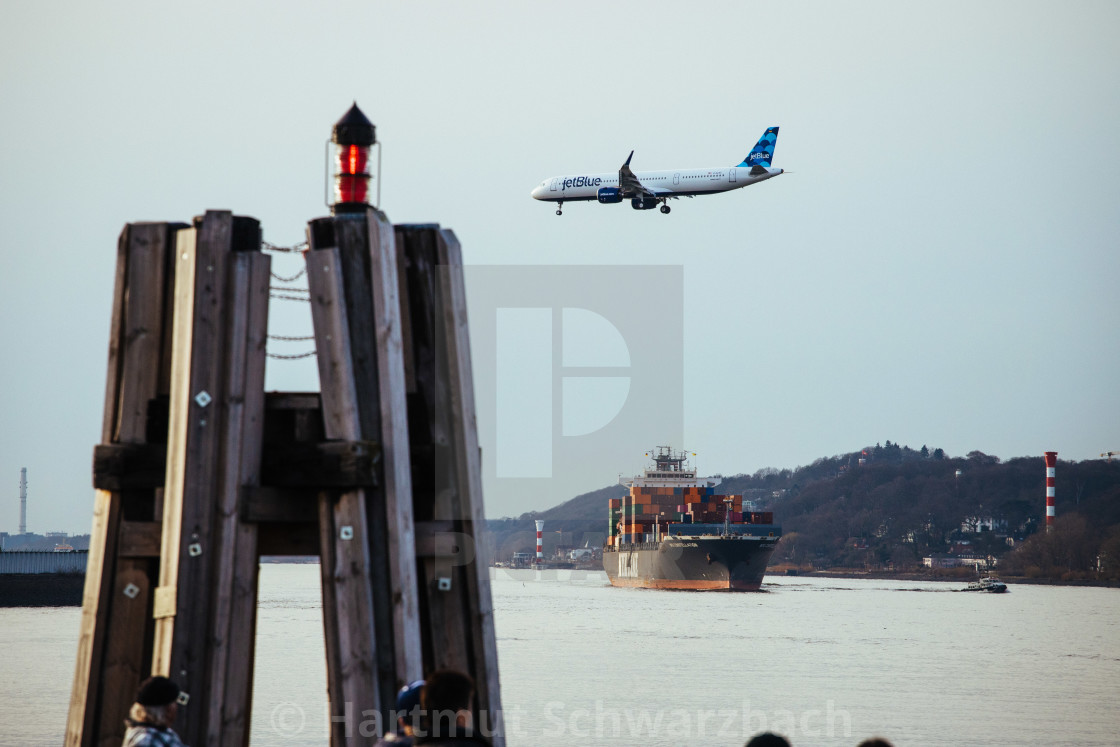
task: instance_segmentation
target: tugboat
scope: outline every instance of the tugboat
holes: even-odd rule
[[[969,583],[967,588],[960,591],[976,591],[994,593],[1003,593],[1007,592],[1007,585],[995,577],[990,575]]]

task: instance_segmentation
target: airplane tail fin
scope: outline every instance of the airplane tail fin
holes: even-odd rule
[[[779,129],[778,125],[767,129],[752,150],[738,166],[743,167],[761,166],[770,167],[776,144]]]

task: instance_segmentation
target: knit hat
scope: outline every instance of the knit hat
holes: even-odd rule
[[[410,712],[420,705],[420,692],[426,682],[423,680],[417,680],[403,687],[399,692],[397,698],[397,710],[403,713]]]
[[[168,678],[160,676],[154,676],[144,680],[140,685],[134,702],[144,706],[166,706],[176,701],[180,693],[179,687]]]

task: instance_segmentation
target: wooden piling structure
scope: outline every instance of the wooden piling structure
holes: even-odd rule
[[[264,395],[270,262],[261,252],[258,222],[212,210],[190,225],[137,223],[126,227],[120,241],[103,434],[94,458],[95,512],[78,655],[66,736],[67,745],[120,744],[126,714],[138,682],[151,673],[169,675],[189,697],[175,726],[187,744],[247,745],[249,741],[259,559],[262,554],[318,555],[321,561],[332,746],[365,743],[357,719],[373,708],[388,729],[398,687],[440,667],[470,672],[479,686],[476,723],[501,747],[500,698],[488,573],[475,552],[482,527],[482,497],[461,257],[455,236],[437,226],[392,226],[381,212],[371,209],[310,222],[306,257],[322,392]]]

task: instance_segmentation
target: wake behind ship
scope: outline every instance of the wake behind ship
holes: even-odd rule
[[[757,591],[761,585],[766,566],[780,538],[781,528],[773,524],[772,512],[744,511],[743,496],[714,494],[721,478],[698,478],[694,469],[690,469],[684,452],[675,453],[668,447],[658,447],[651,466],[643,475],[619,482],[630,489],[630,495],[608,501],[610,535],[602,557],[605,570],[613,586],[671,589]]]

